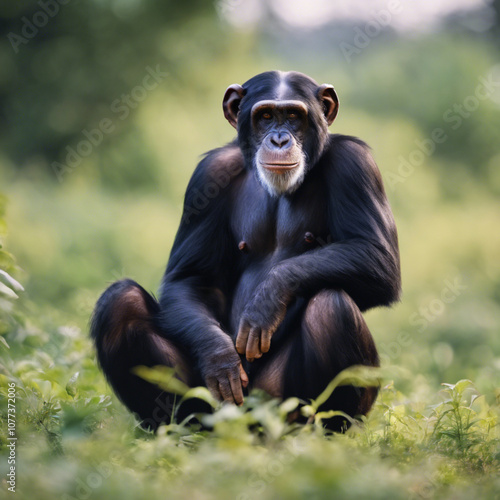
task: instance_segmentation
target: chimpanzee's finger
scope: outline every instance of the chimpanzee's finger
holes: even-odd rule
[[[243,405],[243,399],[242,382],[241,382],[239,369],[237,367],[236,371],[228,373],[228,378],[230,385],[234,401],[238,405]]]
[[[272,334],[271,330],[262,330],[260,340],[261,340],[260,347],[261,352],[264,353],[268,352],[270,349]]]
[[[240,379],[243,387],[247,387],[249,383],[249,379],[247,374],[244,369],[241,363],[240,363],[239,367],[240,373]]]
[[[248,340],[246,348],[246,357],[248,361],[253,361],[253,360],[261,357],[262,355],[260,348],[260,337],[261,331],[259,327],[252,327],[249,333]]]
[[[220,393],[222,396],[224,402],[229,402],[234,403],[233,392],[232,394],[231,386],[228,379],[227,378],[225,379],[219,380],[219,387]]]
[[[219,387],[219,384],[216,378],[210,378],[206,380],[207,387],[214,398],[219,401],[222,401],[223,398],[222,398]]]
[[[250,327],[249,323],[244,320],[243,319],[240,323],[238,334],[236,340],[236,349],[239,354],[245,354],[247,345],[248,337],[250,331]]]

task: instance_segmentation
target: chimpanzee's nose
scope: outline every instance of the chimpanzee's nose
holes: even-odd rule
[[[275,132],[277,133],[273,133],[270,139],[271,144],[276,147],[281,149],[289,143],[291,138],[290,139],[290,134],[286,132]]]

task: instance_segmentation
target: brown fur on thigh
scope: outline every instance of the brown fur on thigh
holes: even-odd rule
[[[278,353],[267,363],[263,365],[251,383],[251,388],[258,388],[263,390],[274,397],[282,398],[283,394],[284,376],[285,368],[289,358],[291,350],[291,343],[289,343],[282,347],[279,353]]]

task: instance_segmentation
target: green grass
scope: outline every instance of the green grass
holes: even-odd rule
[[[201,419],[214,430],[204,431],[188,423],[166,425],[155,435],[144,431],[110,392],[95,362],[89,340],[78,329],[35,326],[25,319],[25,309],[31,306],[22,302],[13,309],[11,300],[1,299],[2,318],[10,323],[10,333],[5,337],[10,349],[2,344],[0,386],[1,398],[0,471],[2,478],[1,490],[7,491],[7,396],[8,384],[14,382],[16,387],[16,492],[18,498],[61,499],[113,498],[122,499],[152,499],[177,498],[212,499],[340,498],[344,499],[473,498],[495,498],[500,486],[499,407],[477,392],[472,382],[465,380],[445,385],[439,394],[433,393],[420,378],[403,382],[410,392],[402,394],[390,377],[399,380],[407,378],[403,371],[387,367],[376,373],[355,370],[346,375],[348,381],[361,384],[372,383],[375,377],[383,376],[383,387],[373,410],[364,422],[357,422],[344,435],[325,433],[314,402],[303,410],[311,417],[306,425],[289,424],[286,416],[298,403],[293,399],[281,403],[257,391],[247,398],[243,407],[223,405]],[[152,374],[161,381],[163,373]]]

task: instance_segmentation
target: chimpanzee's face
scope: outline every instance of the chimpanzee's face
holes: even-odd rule
[[[300,186],[308,170],[316,163],[324,148],[328,134],[328,125],[332,123],[338,108],[338,100],[332,85],[319,85],[308,77],[299,73],[266,72],[256,76],[242,86],[232,85],[227,89],[223,104],[225,116],[232,125],[238,129],[239,143],[248,165],[255,169],[262,184],[272,195],[280,195],[293,192]]]
[[[256,149],[254,155],[254,165],[258,173],[259,178],[268,191],[275,195],[293,191],[300,185],[305,175],[306,163],[305,153],[303,149],[304,135],[307,128],[308,118],[308,108],[301,100],[263,100],[256,103],[251,109],[251,125]]]

